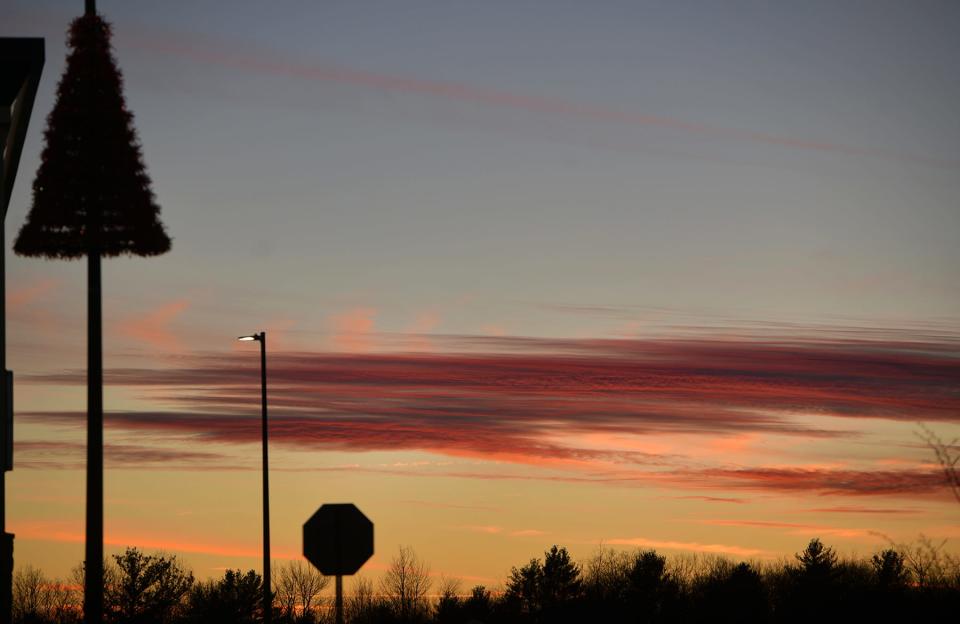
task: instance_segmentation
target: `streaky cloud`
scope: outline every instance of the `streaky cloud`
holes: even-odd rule
[[[866,470],[735,466],[736,453],[723,443],[710,445],[721,463],[708,469],[693,468],[689,456],[583,444],[583,436],[788,436],[803,440],[854,438],[860,434],[850,428],[851,419],[956,423],[960,420],[960,342],[950,339],[932,341],[904,335],[870,339],[832,334],[811,337],[757,338],[682,338],[634,340],[584,340],[520,337],[434,336],[438,351],[365,353],[281,352],[270,353],[271,442],[296,450],[418,451],[577,471],[584,480],[612,483],[683,484],[707,490],[804,491],[842,495],[920,495],[943,487],[941,474],[917,469]],[[165,411],[121,411],[108,413],[108,426],[131,431],[150,431],[202,441],[241,444],[259,442],[257,369],[230,354],[210,353],[177,356],[167,368],[117,368],[107,372],[107,384],[140,388],[172,407]],[[83,384],[83,371],[20,376],[32,384]],[[82,413],[46,411],[25,415],[31,418],[74,425],[82,424]]]

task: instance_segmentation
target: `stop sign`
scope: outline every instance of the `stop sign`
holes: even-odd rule
[[[360,568],[373,554],[373,524],[354,504],[323,504],[303,526],[303,553],[305,558],[326,576],[351,575],[357,572]]]

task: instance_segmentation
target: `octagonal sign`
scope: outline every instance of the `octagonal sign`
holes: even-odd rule
[[[305,558],[326,576],[352,575],[357,572],[360,568],[373,554],[373,524],[354,504],[323,504],[303,526],[303,553]]]

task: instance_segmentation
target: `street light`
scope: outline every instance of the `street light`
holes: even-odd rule
[[[262,471],[263,493],[263,607],[265,624],[270,624],[271,620],[272,604],[270,558],[269,500],[268,459],[267,397],[266,372],[266,336],[264,332],[238,337],[239,342],[260,341],[261,365],[261,394],[262,416]]]

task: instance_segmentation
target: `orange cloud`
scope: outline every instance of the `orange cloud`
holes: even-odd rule
[[[338,351],[355,353],[368,351],[373,347],[372,334],[375,322],[376,309],[368,307],[358,307],[350,310],[340,315],[332,316],[331,323],[334,332],[331,341],[334,347]]]
[[[869,507],[848,505],[846,506],[837,506],[811,509],[807,511],[818,513],[864,514],[880,514],[884,515],[897,514],[917,514],[920,510],[913,508],[907,508],[899,507],[895,508],[889,507],[885,508]]]
[[[486,534],[499,534],[503,532],[503,528],[498,526],[488,525],[470,525],[461,527],[468,531]]]
[[[741,454],[750,446],[754,444],[760,437],[758,433],[750,432],[730,436],[729,435],[718,437],[708,442],[708,446],[712,451],[723,454]]]
[[[731,520],[709,519],[701,521],[702,524],[714,526],[746,527],[751,528],[785,529],[787,534],[794,535],[808,535],[812,533],[850,538],[867,537],[876,537],[872,531],[864,529],[833,527],[811,524],[756,520]]]
[[[23,287],[8,290],[6,293],[6,303],[8,308],[12,310],[31,303],[45,295],[54,289],[60,283],[55,279],[44,279]]]
[[[545,535],[545,531],[535,529],[507,530],[500,526],[492,525],[467,525],[459,528],[469,531],[483,534],[496,535],[506,535],[510,537],[535,537]]]
[[[409,346],[412,350],[421,351],[429,351],[433,349],[434,344],[426,334],[432,332],[441,321],[439,314],[433,311],[425,311],[418,315],[408,329],[408,333],[411,339]]]
[[[688,542],[665,540],[656,540],[639,537],[621,538],[609,540],[605,540],[604,544],[634,546],[644,548],[664,549],[722,554],[728,554],[741,557],[768,557],[773,555],[769,552],[759,549],[747,548],[734,545],[716,544],[705,544],[697,542]]]
[[[433,330],[441,321],[440,315],[433,311],[427,311],[418,315],[409,329],[410,333],[427,333]]]
[[[272,349],[287,350],[291,349],[293,341],[289,340],[289,332],[298,324],[293,319],[287,318],[277,318],[268,322],[266,326],[269,333],[269,338]]]
[[[507,332],[506,328],[504,326],[495,324],[485,324],[480,327],[479,330],[481,334],[500,337],[501,336],[506,336]]]
[[[263,555],[258,544],[249,545],[187,541],[155,535],[135,535],[106,531],[104,538],[104,543],[111,546],[125,547],[130,546],[148,550],[159,550],[171,552],[193,553],[243,558],[258,558]],[[60,521],[34,521],[14,524],[14,531],[19,539],[73,543],[83,543],[86,539],[80,527]],[[301,559],[300,553],[271,549],[271,557],[277,559]]]
[[[516,537],[529,537],[540,536],[545,535],[545,531],[540,530],[536,529],[524,529],[510,532],[509,536]]]
[[[163,305],[141,318],[128,321],[120,325],[120,330],[122,334],[142,341],[162,350],[181,350],[182,346],[181,342],[172,332],[169,327],[170,323],[189,307],[189,301],[181,299]]]

